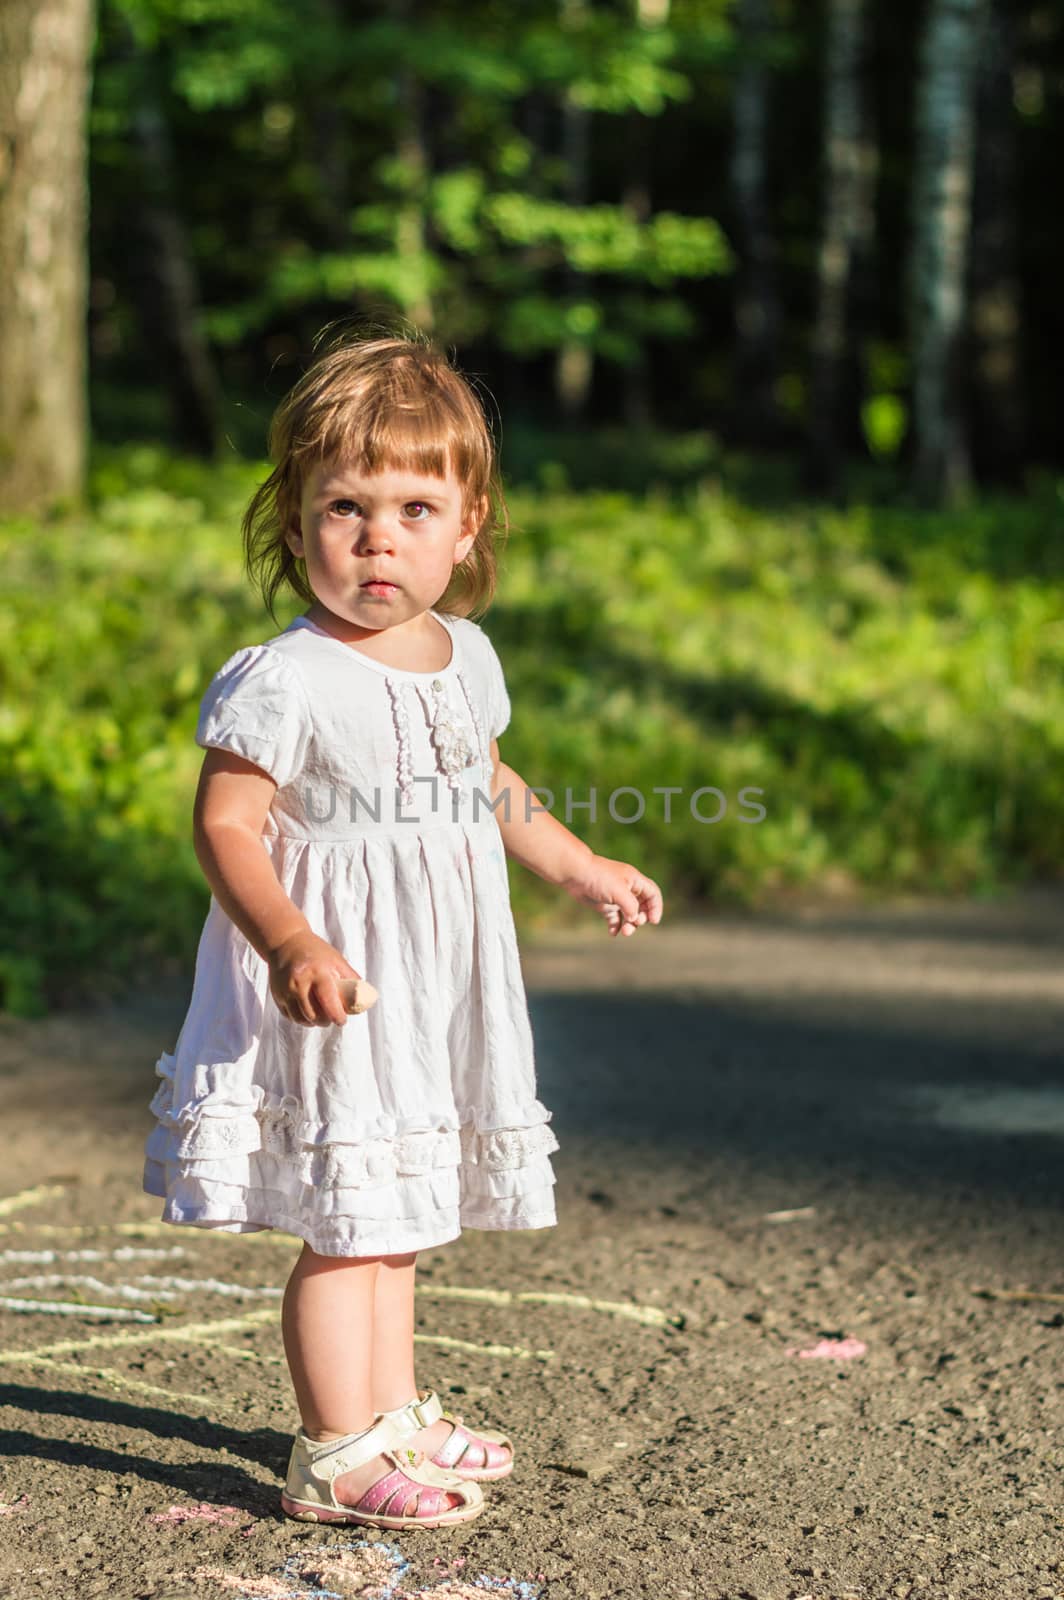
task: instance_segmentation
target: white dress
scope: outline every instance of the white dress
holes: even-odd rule
[[[452,660],[437,673],[403,671],[379,663],[299,615],[280,635],[236,651],[215,675],[201,703],[196,742],[237,752],[278,782],[262,836],[282,886],[309,921],[380,992],[376,1005],[342,1025],[304,1026],[282,1017],[269,991],[267,965],[212,896],[199,943],[191,1001],[174,1048],[157,1061],[152,1130],[145,1146],[143,1190],[166,1200],[161,1220],[235,1233],[273,1228],[302,1237],[321,1255],[358,1256],[415,1251],[454,1240],[464,1228],[539,1228],[555,1225],[552,1115],[537,1098],[533,1040],[510,902],[505,853],[491,798],[490,742],[509,724],[510,706],[501,665],[487,634],[472,620],[431,612],[451,635]]]

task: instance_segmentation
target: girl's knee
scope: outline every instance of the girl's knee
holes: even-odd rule
[[[417,1251],[379,1257],[382,1264],[392,1268],[405,1268],[411,1266],[416,1262]]]

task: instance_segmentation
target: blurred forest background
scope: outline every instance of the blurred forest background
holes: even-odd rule
[[[208,894],[190,848],[190,807],[200,756],[190,737],[205,683],[230,650],[276,631],[241,573],[238,515],[262,474],[267,421],[327,322],[347,318],[432,332],[476,381],[500,439],[512,524],[488,629],[503,655],[515,708],[504,759],[557,794],[556,812],[602,853],[635,860],[662,883],[671,913],[806,893],[979,892],[1061,871],[1064,722],[1064,438],[1057,418],[1064,224],[1052,198],[1064,140],[1064,0],[364,0],[6,0],[0,12],[0,536],[10,603],[0,624],[0,885],[8,912],[0,965],[0,1005],[19,1011],[190,963]],[[530,875],[511,870],[518,919],[558,922],[587,916]],[[606,811],[609,792],[682,785],[679,813],[623,821]],[[687,794],[709,784],[727,796],[728,814],[709,826],[686,811]],[[599,814],[564,815],[564,785],[600,791]],[[741,787],[761,787],[766,820],[745,826],[735,813]]]

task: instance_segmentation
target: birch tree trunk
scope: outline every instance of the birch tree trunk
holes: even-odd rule
[[[91,79],[92,0],[3,0],[0,10],[0,312],[0,501],[7,512],[31,512],[78,503],[83,496],[88,426],[87,381],[87,248],[86,113]]]
[[[733,139],[731,171],[738,265],[736,271],[734,373],[736,430],[748,443],[771,443],[781,431],[775,391],[781,318],[775,280],[775,244],[770,224],[767,191],[768,150],[769,70],[758,55],[772,31],[772,0],[737,0],[734,13],[737,32],[747,55],[736,80],[733,104]]]
[[[819,489],[833,489],[838,483],[840,467],[840,403],[845,368],[850,365],[848,337],[851,275],[865,211],[865,162],[861,100],[861,60],[865,22],[865,0],[830,0],[823,109],[821,229],[817,266],[817,313],[813,332],[807,467],[810,482]]]
[[[961,498],[970,486],[969,448],[962,407],[960,360],[965,322],[974,145],[974,109],[979,38],[986,0],[930,0],[920,54],[909,290],[915,444],[914,481],[919,494],[934,502]]]

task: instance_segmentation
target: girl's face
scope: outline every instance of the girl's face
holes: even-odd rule
[[[317,465],[304,481],[299,512],[285,536],[291,550],[305,559],[308,582],[320,604],[336,619],[376,632],[416,618],[436,603],[450,582],[453,569],[469,552],[488,505],[475,508],[463,525],[461,486],[449,469],[445,479],[395,469],[371,475],[360,474],[340,461]],[[388,587],[366,587],[374,579],[386,580]]]

